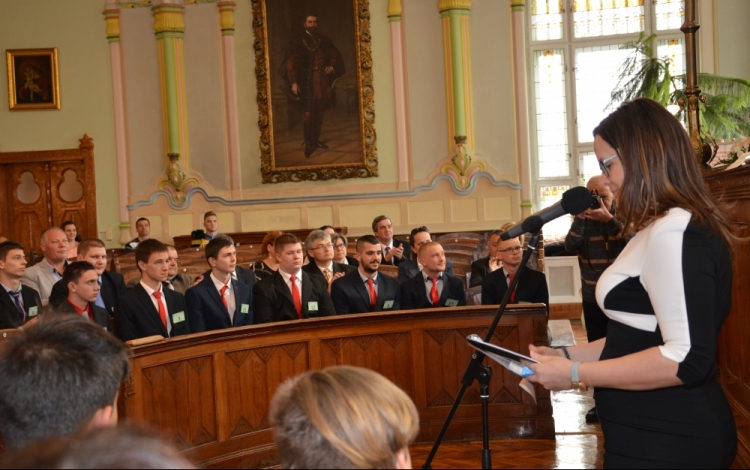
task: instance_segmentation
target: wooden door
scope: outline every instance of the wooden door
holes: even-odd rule
[[[49,176],[51,184],[51,217],[54,225],[59,226],[66,221],[73,221],[83,237],[94,237],[97,233],[89,233],[87,219],[85,188],[87,169],[82,161],[64,161],[51,164],[49,170]]]
[[[41,162],[39,163],[13,164],[5,166],[7,193],[6,191],[9,225],[8,238],[17,241],[23,245],[27,252],[39,250],[39,238],[43,230],[52,224],[50,209],[49,187],[50,183],[49,178],[48,163]]]

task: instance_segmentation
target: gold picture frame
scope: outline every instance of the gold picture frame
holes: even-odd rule
[[[57,48],[48,48],[44,49],[26,49],[6,50],[7,73],[8,77],[9,109],[14,111],[19,110],[25,110],[60,109],[59,75],[58,64],[58,53]]]
[[[378,177],[371,46],[370,41],[370,16],[368,0],[312,0],[305,2],[290,0],[252,0],[257,93],[259,117],[262,183],[274,183],[374,177]]]

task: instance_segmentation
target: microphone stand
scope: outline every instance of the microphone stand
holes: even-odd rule
[[[485,354],[480,351],[475,351],[464,375],[461,381],[462,385],[454,401],[450,411],[426,461],[422,467],[424,469],[432,469],[431,464],[438,450],[450,424],[467,389],[477,380],[480,385],[480,394],[482,401],[483,434],[482,469],[491,469],[491,455],[489,447],[489,414],[488,410],[489,384],[492,373],[491,368],[482,364]],[[531,256],[532,252],[535,252],[540,235],[540,230],[536,230],[532,235],[518,270],[506,292],[484,339],[485,342],[490,342],[509,301],[511,294],[516,288],[519,278]]]

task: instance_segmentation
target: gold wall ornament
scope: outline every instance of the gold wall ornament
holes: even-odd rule
[[[269,35],[283,44],[288,44],[297,37],[304,37],[302,9],[289,25],[294,32],[292,37],[280,37],[284,31],[269,31],[269,24],[279,24],[268,20],[268,10],[274,12],[285,5],[293,11],[300,8],[291,0],[251,0],[253,15],[254,48],[256,60],[257,101],[259,110],[258,124],[260,133],[262,183],[274,183],[374,177],[378,177],[378,162],[377,158],[371,45],[369,0],[350,0],[355,37],[350,39],[355,42],[353,61],[357,70],[345,70],[344,75],[335,80],[329,91],[329,104],[332,97],[337,106],[346,107],[352,122],[356,121],[357,133],[339,130],[348,142],[361,150],[343,152],[352,162],[340,163],[333,152],[328,153],[326,141],[331,135],[326,136],[324,126],[317,147],[312,148],[304,127],[304,114],[300,112],[303,122],[293,123],[295,106],[302,107],[301,93],[294,94],[289,83],[282,75],[280,66],[285,57],[269,57]],[[335,34],[339,28],[325,17],[325,8],[318,9],[318,30],[322,35]],[[318,43],[303,41],[308,50],[313,51],[318,47]],[[331,36],[331,44],[343,39],[343,35]],[[324,112],[332,114],[333,108]]]
[[[156,33],[172,32],[179,33],[184,33],[185,27],[183,12],[185,6],[177,4],[162,4],[152,7],[154,19],[154,29]]]
[[[471,0],[439,0],[438,4],[438,8],[440,12],[459,9],[466,10],[471,10]]]
[[[176,205],[180,205],[185,202],[186,194],[192,189],[198,186],[200,182],[197,178],[192,177],[186,178],[180,164],[180,153],[168,153],[169,162],[167,168],[167,179],[163,180],[159,183],[159,187],[169,193],[173,201]]]
[[[120,41],[120,9],[108,9],[103,12],[105,17],[106,25],[106,32],[107,38],[109,43],[118,42]]]
[[[402,0],[388,0],[387,12],[388,18],[395,17],[400,17],[402,14]]]
[[[220,23],[222,35],[233,35],[234,33],[235,26],[234,9],[236,5],[234,1],[222,1],[217,4],[220,14]]]
[[[465,190],[470,186],[472,177],[477,173],[485,169],[484,163],[478,162],[473,162],[466,145],[466,136],[456,136],[455,139],[456,144],[454,148],[454,155],[450,164],[443,165],[440,172],[451,177],[459,190]]]

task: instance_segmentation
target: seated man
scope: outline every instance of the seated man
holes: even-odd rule
[[[279,387],[271,403],[270,418],[274,431],[274,437],[282,468],[411,468],[411,460],[408,448],[419,432],[419,418],[415,405],[405,392],[377,372],[364,368],[348,366],[334,366],[321,370],[309,371],[288,380]]]
[[[337,233],[331,234],[334,252],[334,256],[333,260],[340,264],[349,265],[356,267],[359,265],[357,258],[347,255],[348,241],[344,235]]]
[[[322,276],[310,275],[302,270],[302,250],[301,241],[294,234],[286,233],[277,237],[274,245],[275,255],[280,267],[274,274],[256,283],[253,288],[253,296],[255,305],[254,324],[335,315],[336,313],[328,291],[326,281]]]
[[[421,274],[401,284],[401,294],[402,306],[403,310],[437,307],[447,307],[466,306],[464,283],[460,278],[446,273],[446,261],[442,245],[436,242],[428,242],[421,246],[418,256],[419,262],[423,267]]]
[[[95,268],[92,264],[86,261],[77,261],[70,264],[66,269],[61,281],[68,292],[67,298],[57,308],[58,312],[75,314],[87,318],[96,323],[107,331],[112,332],[109,315],[105,308],[95,305],[101,288],[98,283],[99,277]]]
[[[21,280],[25,272],[27,263],[22,245],[11,240],[0,243],[0,294],[0,329],[18,328],[41,313],[42,303],[38,292],[32,288],[21,284]]]
[[[344,265],[333,261],[333,246],[331,240],[331,236],[322,230],[314,230],[309,235],[305,243],[310,261],[311,262],[301,268],[308,274],[323,277],[327,283],[329,292],[330,292],[332,282],[348,273],[356,270],[354,266]]]
[[[253,300],[251,288],[243,283],[232,278],[236,264],[236,250],[233,240],[225,235],[212,239],[206,246],[205,253],[207,261],[211,269],[201,282],[187,290],[185,297],[190,328],[193,333],[212,330],[228,328],[235,326],[245,326],[253,324]]]
[[[105,309],[109,315],[113,315],[115,300],[124,293],[126,288],[122,274],[111,271],[107,271],[107,254],[104,242],[99,239],[89,238],[81,241],[78,248],[78,261],[86,261],[93,265],[98,275],[98,283],[101,288],[97,295],[95,305]],[[56,307],[62,304],[68,296],[67,284],[62,280],[54,284],[51,292],[49,301],[52,306]]]
[[[121,383],[129,376],[130,366],[126,346],[91,321],[72,315],[45,315],[41,316],[36,324],[23,330],[3,345],[3,354],[0,360],[0,375],[2,382],[0,389],[0,434],[7,448],[18,449],[38,441],[66,435],[80,430],[114,426],[117,421],[117,398]]]
[[[382,245],[383,245],[384,255],[382,264],[393,265],[398,265],[402,262],[410,260],[412,256],[412,251],[409,245],[406,241],[393,238],[393,227],[390,218],[384,215],[380,215],[373,220],[372,229]]]
[[[398,267],[398,280],[402,283],[414,277],[421,272],[422,268],[417,259],[410,259],[410,260],[400,263]],[[426,226],[422,226],[416,228],[411,231],[409,241],[412,248],[412,253],[418,253],[421,246],[428,242],[432,242],[430,233]],[[446,268],[445,272],[454,276],[453,264],[450,260],[446,260]]]
[[[488,243],[488,256],[473,261],[471,265],[470,286],[471,287],[479,286],[487,275],[497,270],[502,267],[502,263],[499,258],[497,249],[497,245],[500,241],[501,230],[495,230],[490,235]]]
[[[132,240],[125,245],[124,250],[126,252],[133,252],[139,243],[149,239],[150,231],[150,221],[147,219],[142,217],[136,220],[136,225],[137,237]]]
[[[68,263],[67,257],[68,253],[68,244],[67,237],[63,231],[57,227],[50,227],[42,232],[40,238],[40,249],[44,256],[42,260],[33,266],[26,269],[21,282],[25,285],[32,288],[38,292],[41,298],[43,305],[47,306],[53,285],[62,278],[64,270]]]
[[[482,305],[493,305],[500,304],[513,278],[519,269],[523,257],[521,237],[497,242],[497,252],[503,267],[487,275],[482,284]],[[539,271],[527,268],[523,270],[514,293],[510,297],[509,303],[513,304],[524,303],[544,303],[549,310],[549,296],[545,274]]]
[[[188,289],[202,280],[201,275],[195,280],[188,274],[179,273],[179,256],[175,247],[171,245],[166,245],[168,250],[169,257],[168,262],[168,268],[167,287],[184,295],[187,290]],[[138,276],[128,282],[127,287],[130,288],[134,287],[140,283],[141,278]]]
[[[204,239],[209,241],[212,240],[220,235],[218,231],[218,218],[215,212],[209,211],[204,214],[204,219],[203,223],[205,231],[204,234]]]
[[[364,235],[357,242],[357,250],[360,256],[361,262],[356,271],[351,272],[331,285],[331,295],[337,314],[362,313],[381,311],[399,310],[401,306],[400,299],[400,286],[398,281],[390,276],[377,274],[382,254],[382,246],[374,235]]]
[[[141,282],[133,288],[129,289],[115,302],[115,333],[124,341],[157,335],[172,337],[191,333],[187,319],[184,295],[164,287],[168,274],[168,251],[166,245],[155,239],[149,239],[139,244],[135,251],[135,259],[141,275]]]

